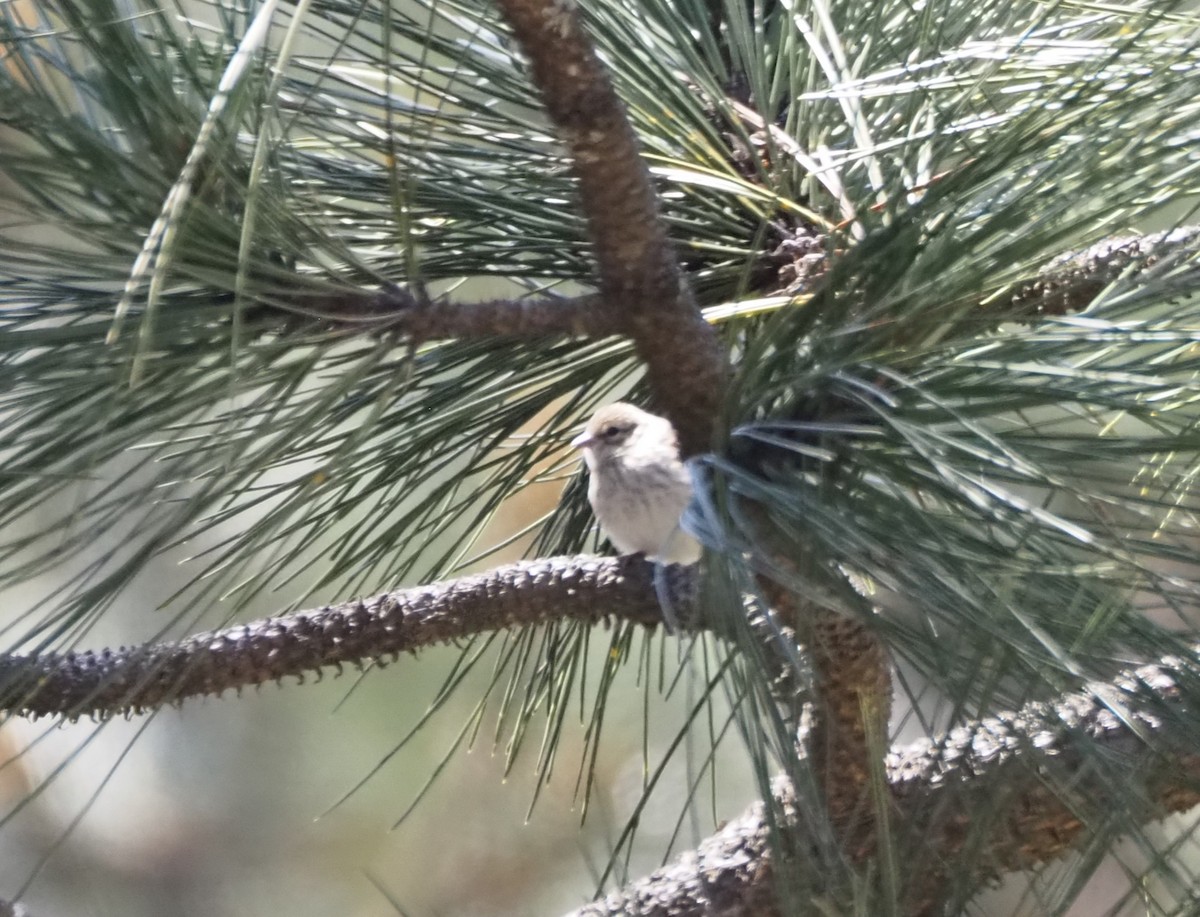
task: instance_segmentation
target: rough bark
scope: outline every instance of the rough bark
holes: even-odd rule
[[[103,717],[144,711],[197,696],[215,695],[289,677],[319,676],[324,668],[356,665],[500,629],[572,619],[591,624],[617,617],[652,627],[662,620],[653,566],[637,554],[618,558],[564,557],[519,563],[456,580],[394,592],[195,635],[182,640],[122,649],[0,657],[0,709],[16,714]],[[695,576],[686,568],[671,567],[662,578],[672,595],[673,609],[685,626],[693,627]]]
[[[893,806],[891,842],[907,860],[921,862],[921,870],[905,876],[905,914],[956,912],[987,880],[1050,861],[1066,852],[1087,833],[1089,816],[1127,811],[1129,829],[1200,805],[1200,752],[1171,743],[1171,723],[1174,716],[1188,716],[1179,682],[1200,675],[1200,658],[1172,658],[1125,673],[1112,683],[1092,685],[1088,691],[981,720],[935,741],[928,740],[891,752],[886,765]],[[771,887],[773,853],[764,804],[758,803],[709,839],[668,866],[573,913],[572,917],[741,917],[779,913]],[[774,813],[783,815],[783,831],[796,833],[801,817],[792,788],[782,779],[775,784]],[[969,844],[976,847],[977,872],[964,876],[955,854]]]
[[[674,422],[685,457],[710,449],[727,370],[726,360],[712,328],[704,321],[680,270],[659,211],[658,199],[626,112],[571,0],[497,0],[502,11],[532,66],[533,77],[549,117],[568,147],[598,267],[600,290],[606,310],[610,310],[646,365],[655,410]]]

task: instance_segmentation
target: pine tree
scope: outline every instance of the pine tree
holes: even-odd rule
[[[109,717],[463,641],[463,669],[489,651],[498,671],[480,705],[495,710],[514,754],[538,733],[543,774],[580,691],[591,691],[588,756],[601,746],[606,692],[621,680],[703,673],[704,691],[678,734],[709,730],[715,702],[726,699],[763,801],[651,876],[611,881],[637,826],[621,834],[590,915],[970,913],[988,883],[1024,873],[1038,913],[1063,913],[1122,838],[1136,843],[1128,900],[1151,914],[1192,913],[1191,821],[1167,833],[1154,824],[1198,803],[1195,519],[1200,228],[1195,228],[1200,23],[1184,5],[986,0],[596,1],[530,0],[159,4],[129,0],[55,0],[0,9],[1,390],[0,587],[61,569],[62,585],[9,626],[0,697],[12,716]],[[707,546],[698,570],[588,554],[593,521],[564,445],[596,406],[621,397],[648,405],[674,422],[698,487],[685,523]],[[217,530],[223,535],[193,558],[161,639],[130,649],[97,649],[87,632],[164,555]],[[568,481],[556,509],[539,522],[529,560],[489,568],[482,535],[501,505],[544,481]],[[274,590],[278,616],[231,623]],[[596,640],[606,645],[599,674],[585,665]],[[663,634],[664,603],[681,627]]]

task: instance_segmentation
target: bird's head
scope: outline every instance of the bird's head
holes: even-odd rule
[[[572,446],[581,450],[590,468],[620,460],[631,451],[651,445],[676,449],[674,430],[666,419],[650,414],[631,404],[619,402],[600,408],[589,421],[583,432],[572,440]]]

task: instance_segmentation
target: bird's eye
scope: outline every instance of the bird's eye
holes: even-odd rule
[[[606,439],[616,439],[622,432],[621,428],[616,425],[610,425],[605,428],[602,435]]]

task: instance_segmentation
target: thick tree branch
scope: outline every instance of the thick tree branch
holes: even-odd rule
[[[763,803],[756,803],[747,812],[674,862],[621,890],[571,913],[570,917],[781,917],[771,879],[770,830]],[[803,815],[797,811],[795,796],[788,784],[781,780],[776,782],[776,812],[783,815],[785,828],[794,826]]]
[[[711,449],[714,426],[721,402],[727,362],[712,328],[703,320],[680,271],[659,212],[657,196],[624,108],[571,0],[497,0],[532,66],[533,78],[552,121],[569,149],[598,265],[601,295],[645,363],[656,409],[674,422],[685,457]]]
[[[930,866],[912,886],[909,913],[940,913],[948,893],[959,909],[981,882],[1052,860],[1076,845],[1089,825],[1110,825],[1113,813],[1122,813],[1124,831],[1200,804],[1200,750],[1176,740],[1175,720],[1196,715],[1184,706],[1180,683],[1200,677],[1200,646],[1194,646],[1190,658],[1173,657],[1120,674],[1113,682],[1091,684],[1088,691],[1047,703],[1037,703],[957,729],[940,742],[922,741],[889,757],[889,778],[911,849],[926,848]],[[984,838],[976,875],[961,875],[960,850]]]
[[[329,666],[356,665],[487,632],[569,618],[590,624],[616,617],[653,627],[663,619],[654,584],[654,566],[637,554],[617,558],[565,557],[511,564],[486,573],[195,635],[177,642],[113,650],[0,656],[0,710],[25,715],[104,716],[143,711],[196,696],[216,694],[290,677],[304,678]],[[688,568],[670,567],[664,576],[675,612],[686,626],[693,625],[695,576]]]
[[[797,752],[808,757],[824,808],[824,814],[844,856],[857,861],[870,856],[878,841],[878,808],[872,791],[883,775],[892,698],[892,675],[887,651],[865,621],[797,595],[787,584],[812,581],[801,567],[804,551],[774,522],[766,505],[743,501],[739,515],[745,520],[755,556],[768,557],[777,575],[759,574],[758,585],[771,610],[776,638],[764,641],[769,648],[790,640],[794,644],[775,654],[780,672],[774,683],[784,690],[794,679],[794,659],[801,655],[811,667],[812,687],[779,698],[791,730],[802,745]]]
[[[810,656],[814,670],[816,719],[808,738],[808,752],[824,796],[832,826],[846,854],[857,861],[874,853],[878,842],[877,813],[871,790],[881,771],[892,701],[891,673],[888,655],[875,633],[860,620],[825,609],[815,609],[808,630]]]
[[[808,756],[825,805],[825,813],[845,855],[860,860],[871,854],[877,842],[876,812],[871,793],[872,782],[882,772],[892,700],[891,670],[887,653],[875,634],[861,620],[800,600],[785,587],[764,576],[758,580],[770,605],[777,640],[794,640],[791,652],[776,653],[780,674],[775,683],[785,689],[794,682],[792,654],[802,654],[812,667],[813,689],[779,699],[803,747],[798,751]],[[810,707],[810,722],[801,730],[802,705]],[[791,566],[785,557],[777,557],[775,562]]]
[[[959,909],[987,879],[1046,862],[1062,854],[1083,836],[1088,818],[1125,812],[1129,829],[1200,804],[1200,752],[1171,742],[1173,717],[1185,715],[1179,681],[1200,677],[1200,659],[1168,659],[1050,704],[1036,704],[956,730],[939,742],[922,741],[889,756],[888,773],[895,809],[891,842],[922,867],[917,875],[908,874],[910,899],[903,913],[940,913],[948,885]],[[574,913],[575,917],[753,917],[778,914],[771,887],[772,853],[764,807],[760,802],[678,861]],[[789,784],[776,781],[775,812],[784,814],[784,830],[795,829],[803,817]],[[977,845],[980,868],[974,875],[945,874],[963,867],[954,854],[968,844]]]

